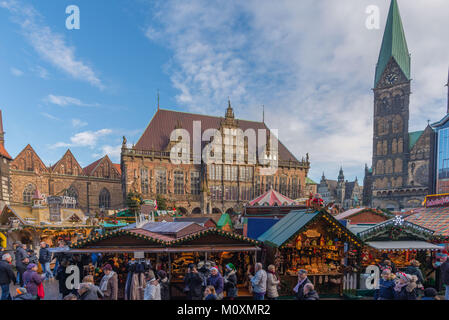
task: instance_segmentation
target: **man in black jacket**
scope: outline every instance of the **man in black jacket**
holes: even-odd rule
[[[26,267],[29,262],[29,258],[28,254],[25,249],[25,245],[21,244],[23,243],[18,242],[16,245],[15,259],[16,267],[17,271],[19,275],[19,283],[22,288],[23,286],[23,275],[26,270]]]
[[[43,242],[40,243],[39,259],[39,263],[41,264],[43,271],[45,275],[45,280],[49,280],[48,279],[53,277],[53,275],[50,268],[50,263],[52,259],[52,255],[50,251],[49,252],[49,247],[47,243]]]
[[[303,269],[300,269],[298,273],[298,282],[296,286],[293,290],[295,291],[297,300],[304,300],[304,286],[309,283],[311,283],[309,279],[307,277],[307,271]]]
[[[2,257],[2,261],[0,261],[0,284],[2,292],[1,299],[2,300],[11,300],[10,291],[10,285],[11,281],[14,284],[16,277],[13,271],[11,266],[12,258],[10,254],[4,254]]]
[[[190,264],[188,267],[188,271],[186,275],[184,280],[185,284],[185,288],[184,291],[186,292],[188,301],[189,300],[202,300],[203,293],[202,290],[202,283],[203,281],[196,268],[194,264]]]

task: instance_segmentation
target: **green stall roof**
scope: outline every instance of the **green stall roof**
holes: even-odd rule
[[[229,214],[225,213],[223,214],[222,214],[218,222],[217,223],[217,227],[218,229],[222,229],[226,224],[229,224],[232,228],[232,221]]]

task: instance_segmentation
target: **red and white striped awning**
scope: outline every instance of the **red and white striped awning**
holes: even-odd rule
[[[281,194],[273,189],[271,189],[266,192],[250,202],[251,207],[252,206],[276,206],[274,205],[282,206],[295,205],[298,203],[293,200]]]

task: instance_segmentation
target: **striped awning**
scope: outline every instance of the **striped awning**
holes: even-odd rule
[[[444,248],[434,244],[428,242],[422,241],[373,241],[371,242],[366,242],[366,244],[373,248],[380,250],[396,251],[415,250],[440,250],[444,249]]]

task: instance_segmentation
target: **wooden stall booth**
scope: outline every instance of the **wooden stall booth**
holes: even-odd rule
[[[324,209],[318,210],[306,209],[291,212],[259,237],[258,240],[264,242],[267,250],[265,265],[274,264],[280,274],[282,285],[281,294],[289,296],[293,294],[292,289],[296,286],[298,270],[303,269],[307,270],[309,279],[313,282],[320,295],[343,295],[343,281],[346,269],[356,263],[358,250],[363,246],[361,240],[349,231],[334,218]]]

